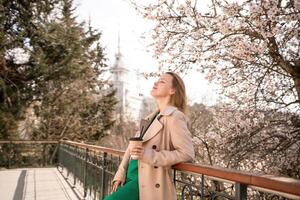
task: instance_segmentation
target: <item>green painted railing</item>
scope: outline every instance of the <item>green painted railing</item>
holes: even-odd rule
[[[105,195],[109,194],[112,186],[112,179],[120,163],[122,153],[108,148],[101,147],[68,141],[63,141],[60,143],[58,159],[59,163],[58,168],[59,170],[68,182],[74,189],[74,191],[79,192],[82,197],[86,199],[103,199]]]
[[[117,150],[103,147],[68,141],[0,141],[0,167],[18,167],[16,160],[21,160],[19,167],[20,167],[29,160],[40,163],[41,167],[52,163],[56,165],[61,173],[76,193],[77,193],[85,199],[91,199],[96,200],[101,199],[111,192],[112,179],[118,167],[124,152]],[[217,167],[188,163],[182,163],[177,165],[173,166],[173,176],[179,199],[187,199],[191,200],[196,199],[235,199],[239,200],[250,199],[270,199],[274,200],[295,199],[300,199],[300,180],[284,177],[261,174],[255,174],[247,172]]]
[[[173,170],[174,180],[178,194],[179,199],[232,199],[242,200],[247,199],[300,199],[300,180],[290,178],[261,174],[260,175],[236,170],[232,170],[224,168],[209,166],[187,163],[182,163],[177,165],[173,166]],[[64,175],[75,189],[77,183],[80,188],[83,188],[81,192],[85,198],[92,199],[103,199],[104,196],[110,193],[112,184],[112,179],[118,167],[124,152],[118,150],[69,141],[61,141],[59,160],[61,171],[65,170]]]

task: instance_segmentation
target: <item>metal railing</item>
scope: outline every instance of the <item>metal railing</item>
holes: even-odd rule
[[[85,199],[103,199],[110,191],[112,179],[115,172],[116,171],[121,160],[121,154],[112,154],[112,150],[106,148],[68,141],[64,141],[60,143],[58,163],[59,163],[58,168],[59,170],[74,190],[76,192]]]
[[[187,199],[191,200],[198,199],[235,199],[239,200],[250,199],[300,199],[300,180],[290,178],[261,174],[257,174],[217,167],[186,163],[183,163],[173,166],[173,172],[175,185],[177,190],[179,199]],[[81,192],[84,198],[89,199],[103,199],[104,196],[110,193],[112,179],[117,169],[124,151],[69,141],[62,141],[60,144],[59,162],[60,170],[75,189],[79,184],[79,188],[83,188]]]
[[[22,165],[28,160],[31,162],[39,162],[41,166],[49,164],[51,159],[53,165],[57,165],[58,169],[76,193],[80,194],[84,199],[102,199],[111,192],[112,180],[122,158],[124,151],[69,141],[0,141],[0,164],[2,160],[2,167],[21,167],[17,163],[15,159],[20,160]],[[178,195],[178,199],[198,200],[209,199],[277,199],[300,199],[300,180],[290,178],[261,174],[255,174],[247,172],[211,166],[187,163],[183,163],[173,166],[173,172],[174,180]]]

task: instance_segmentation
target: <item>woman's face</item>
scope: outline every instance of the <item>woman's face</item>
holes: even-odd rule
[[[155,82],[154,83],[153,87],[151,91],[151,95],[155,98],[159,98],[170,97],[175,91],[172,87],[172,83],[173,77],[169,74],[162,74],[159,79]]]

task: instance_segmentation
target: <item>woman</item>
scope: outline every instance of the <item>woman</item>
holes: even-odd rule
[[[186,96],[184,83],[178,75],[172,72],[166,72],[155,82],[150,94],[155,98],[158,106],[158,110],[147,117],[152,123],[143,135],[143,147],[136,147],[131,149],[127,148],[122,161],[114,178],[113,189],[113,193],[104,200],[173,200],[177,199],[174,184],[172,180],[172,174],[171,166],[181,162],[192,161],[194,157],[194,150],[190,132],[187,127],[187,123],[185,115],[186,107]],[[139,160],[134,160],[130,159],[130,155],[136,156]]]

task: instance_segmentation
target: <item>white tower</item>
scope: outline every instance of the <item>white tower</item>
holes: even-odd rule
[[[114,64],[110,71],[111,71],[112,75],[112,83],[117,91],[116,90],[116,95],[119,101],[116,107],[116,113],[117,117],[123,117],[126,112],[126,108],[128,103],[127,97],[128,89],[128,76],[129,70],[125,67],[123,62],[122,59],[122,55],[120,51],[120,36],[118,33],[118,51],[115,56],[116,59]]]
[[[116,107],[116,118],[122,120],[131,120],[139,122],[140,118],[140,110],[142,105],[143,97],[140,93],[140,85],[139,76],[140,74],[138,70],[134,70],[136,71],[135,75],[132,74],[133,71],[131,69],[131,74],[128,69],[124,64],[122,59],[122,55],[120,49],[120,35],[118,35],[118,51],[115,57],[116,59],[114,64],[110,71],[111,71],[112,75],[111,79],[112,83],[117,91],[116,94],[119,102]]]

